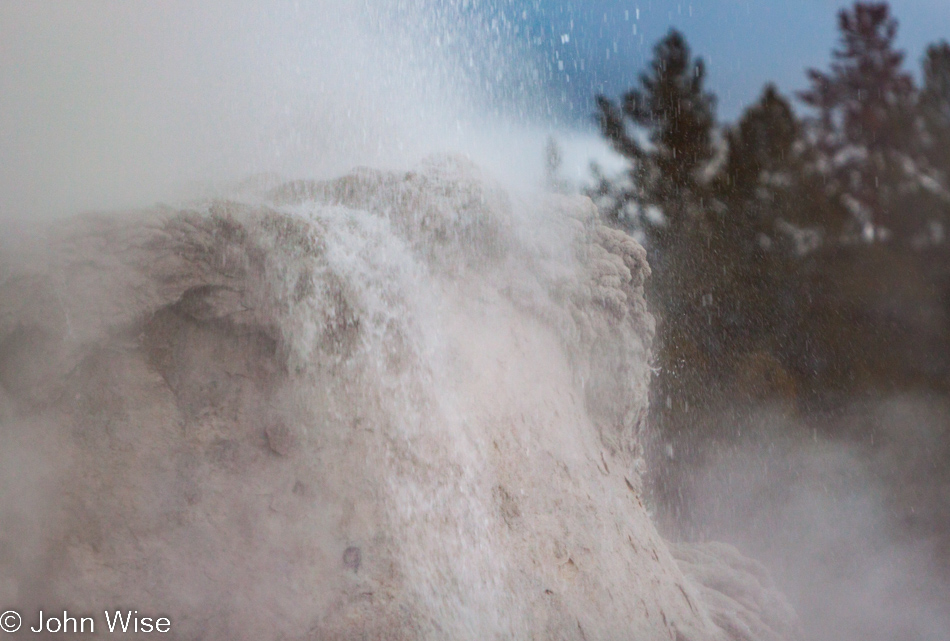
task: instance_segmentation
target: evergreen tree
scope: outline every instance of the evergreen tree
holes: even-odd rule
[[[868,3],[856,2],[852,9],[839,12],[840,48],[834,50],[830,73],[809,69],[811,88],[799,95],[804,102],[817,110],[818,115],[813,128],[817,165],[828,177],[836,194],[852,213],[855,226],[865,233],[884,227],[906,237],[914,225],[898,205],[901,188],[908,178],[904,172],[905,160],[913,151],[913,128],[912,109],[915,90],[910,75],[901,69],[905,55],[893,47],[898,25],[886,3]]]
[[[928,47],[923,66],[924,85],[919,102],[919,107],[926,138],[926,152],[931,165],[941,174],[945,187],[950,189],[950,43],[945,41]]]
[[[638,86],[626,93],[618,104],[600,95],[597,99],[599,125],[607,141],[630,162],[626,179],[608,184],[602,178],[592,195],[611,207],[605,213],[616,222],[643,234],[653,270],[649,293],[658,317],[657,356],[662,374],[654,389],[659,396],[680,385],[696,391],[701,385],[689,385],[686,376],[697,382],[708,374],[709,354],[716,351],[717,334],[706,330],[711,319],[709,302],[718,272],[712,265],[707,210],[711,192],[705,173],[714,156],[713,135],[715,97],[705,89],[705,68],[702,61],[693,57],[684,37],[674,29],[656,45],[649,69],[640,75]]]
[[[709,245],[717,276],[707,300],[708,319],[706,331],[716,333],[720,353],[715,355],[720,377],[741,377],[749,362],[779,364],[795,311],[793,293],[798,256],[796,240],[788,231],[792,224],[801,224],[802,188],[803,183],[801,129],[789,103],[772,85],[767,85],[757,102],[745,111],[739,123],[725,132],[727,147],[726,158],[714,184],[717,206],[712,207],[709,217],[711,230]]]
[[[788,199],[797,169],[796,144],[799,140],[800,128],[789,103],[778,92],[774,85],[767,85],[758,103],[747,109],[738,125],[726,133],[728,151],[724,169],[717,182],[717,190],[723,199],[731,203],[760,203],[757,215],[746,221],[746,227],[771,235],[775,231],[772,219],[776,214],[776,205],[781,206]]]
[[[725,205],[713,219],[713,237],[722,261],[731,265],[738,285],[749,293],[761,289],[775,274],[769,269],[773,258],[790,242],[780,227],[782,222],[799,222],[798,189],[802,181],[799,124],[788,101],[781,96],[773,85],[768,85],[757,103],[745,111],[739,123],[725,134],[728,147],[724,168],[716,181],[716,195]]]
[[[672,29],[667,36],[656,45],[649,71],[640,75],[640,86],[626,93],[618,105],[603,96],[597,96],[598,120],[603,134],[616,150],[630,161],[630,184],[623,188],[614,215],[643,230],[650,244],[662,251],[683,233],[698,213],[690,204],[704,190],[700,174],[714,154],[712,139],[714,97],[704,89],[705,69],[702,60],[694,59],[682,34]],[[664,220],[652,220],[641,213],[650,205],[658,207],[664,213]],[[638,138],[638,133],[646,133],[650,143],[649,150]],[[635,206],[625,211],[624,206],[632,202]],[[641,215],[629,216],[630,209]]]
[[[809,248],[801,246],[800,236],[818,237],[828,228],[839,230],[847,213],[824,198],[824,177],[809,171],[813,160],[812,151],[806,143],[803,129],[790,104],[770,83],[765,88],[758,102],[746,110],[737,126],[726,131],[727,153],[725,163],[715,183],[717,197],[725,203],[732,212],[728,217],[718,216],[718,227],[735,228],[735,233],[744,234],[743,247],[753,246],[751,239],[758,238],[768,245],[783,245],[777,250],[798,255]]]

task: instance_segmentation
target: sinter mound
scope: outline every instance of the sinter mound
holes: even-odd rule
[[[759,566],[722,545],[672,549],[659,537],[641,501],[640,466],[653,321],[644,304],[645,252],[632,238],[601,223],[587,198],[554,197],[529,205],[517,203],[462,160],[448,158],[403,175],[363,170],[333,182],[294,182],[248,199],[110,215],[86,215],[56,227],[30,261],[5,262],[0,297],[0,409],[4,445],[0,460],[0,603],[20,609],[31,626],[39,609],[98,614],[96,633],[104,632],[103,610],[121,608],[172,618],[172,639],[682,640],[793,639],[794,615]]]

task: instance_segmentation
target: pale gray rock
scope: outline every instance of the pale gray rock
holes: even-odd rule
[[[337,181],[291,183],[254,198],[77,218],[54,229],[31,261],[5,264],[0,287],[0,483],[0,601],[33,613],[41,606],[84,613],[124,607],[172,618],[172,639],[520,639],[607,640],[785,638],[737,635],[737,620],[753,631],[778,631],[779,596],[754,572],[726,573],[734,583],[710,582],[706,562],[681,553],[680,565],[654,527],[640,497],[640,436],[646,404],[653,322],[644,304],[645,253],[633,239],[601,224],[589,199],[560,197],[525,204],[493,186],[462,159],[436,160],[407,175],[362,170]],[[732,616],[723,599],[734,600],[745,614]]]

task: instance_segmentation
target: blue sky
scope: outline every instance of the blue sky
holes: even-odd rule
[[[774,81],[786,94],[804,88],[806,67],[826,68],[837,40],[837,11],[851,3],[816,0],[775,1],[701,0],[684,1],[636,0],[574,0],[555,2],[516,0],[506,6],[506,13],[521,21],[532,37],[531,46],[554,76],[551,89],[569,119],[579,122],[587,120],[592,112],[591,97],[600,91],[615,97],[635,83],[637,75],[651,59],[653,46],[672,26],[684,32],[695,53],[706,59],[709,85],[719,98],[719,118],[733,121],[749,103],[755,99],[766,82]],[[891,11],[899,19],[898,46],[907,52],[905,66],[919,76],[919,62],[927,43],[950,38],[950,0],[894,0]]]

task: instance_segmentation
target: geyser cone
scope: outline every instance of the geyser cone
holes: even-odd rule
[[[589,199],[562,197],[522,204],[486,182],[464,161],[443,158],[406,175],[361,171],[332,182],[293,182],[243,201],[79,218],[55,228],[46,247],[4,270],[0,299],[0,370],[4,492],[0,501],[0,601],[28,613],[66,607],[75,614],[123,608],[171,618],[173,639],[773,639],[793,628],[792,615],[755,567],[715,548],[681,552],[698,584],[684,575],[643,509],[638,468],[653,324],[641,291],[648,271],[642,247],[622,232],[601,226]]]

